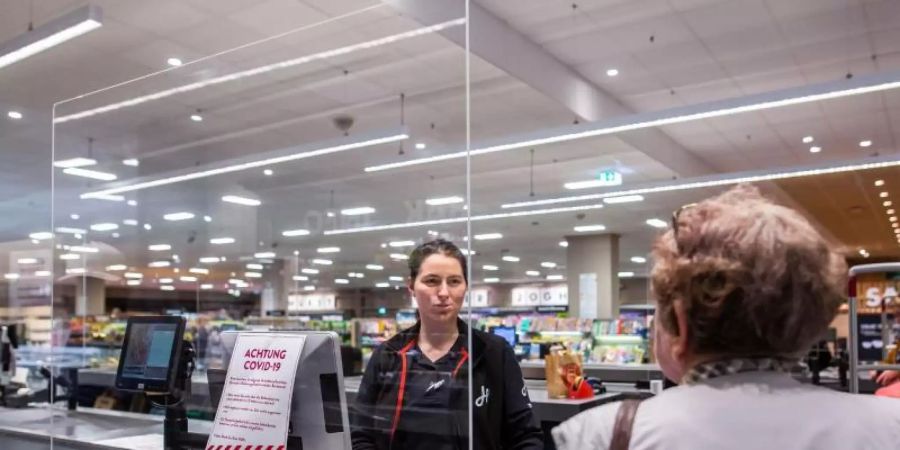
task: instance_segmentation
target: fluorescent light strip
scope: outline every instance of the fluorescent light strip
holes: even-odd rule
[[[319,253],[324,253],[322,254],[332,253],[336,253],[340,252],[340,247],[321,247],[317,249],[318,254]]]
[[[63,173],[71,175],[104,181],[112,181],[117,179],[117,176],[115,174],[76,167],[70,167],[63,170]]]
[[[644,197],[640,195],[626,195],[628,196],[612,197],[603,199],[604,203],[611,204],[619,204],[624,203],[639,202],[644,200]]]
[[[102,26],[102,8],[92,5],[87,5],[72,12],[54,19],[31,30],[0,46],[0,68],[4,67],[51,48]]]
[[[176,213],[170,213],[163,216],[164,220],[171,221],[175,221],[188,220],[193,218],[196,216],[192,213],[188,212],[178,212]]]
[[[681,182],[669,184],[661,183],[652,183],[643,188],[636,188],[620,191],[520,202],[505,204],[501,208],[515,208],[604,199],[606,198],[657,193],[723,186],[742,183],[750,183],[849,172],[893,167],[900,166],[900,160],[895,157],[882,157],[862,160],[847,162],[837,165],[830,165],[806,166],[790,170],[772,173],[765,170],[740,172],[687,179]]]
[[[415,241],[393,241],[388,243],[389,246],[394,248],[405,247],[413,246],[415,245]]]
[[[504,236],[500,233],[486,233],[488,234],[483,234],[475,235],[474,238],[476,240],[491,240],[500,239]]]
[[[167,244],[154,244],[148,246],[148,250],[157,252],[158,251],[167,251],[172,249],[171,245]]]
[[[118,264],[114,265],[111,265],[106,267],[107,272],[108,271],[122,271],[127,270],[127,266],[122,264]]]
[[[375,172],[503,151],[606,135],[635,130],[662,126],[749,112],[895,89],[900,87],[900,72],[856,76],[849,80],[842,80],[769,92],[753,95],[667,109],[655,112],[632,114],[599,121],[544,130],[528,134],[516,142],[477,147],[470,151],[463,151],[380,165],[365,168],[365,172]]]
[[[365,50],[432,33],[451,27],[465,24],[466,18],[461,18],[421,28],[335,49],[233,73],[160,91],[150,94],[56,118],[53,123],[62,123],[141,104],[147,102],[215,85],[233,81],[274,71],[347,54],[361,50]]]
[[[261,259],[269,259],[274,258],[277,256],[275,252],[258,252],[253,254],[254,258]]]
[[[81,157],[77,157],[64,160],[58,160],[53,163],[54,166],[60,168],[76,168],[90,166],[98,164],[95,159]]]
[[[259,271],[260,270],[264,270],[264,266],[262,264],[254,263],[249,263],[245,266],[247,269]]]
[[[261,201],[259,200],[248,198],[232,195],[226,195],[221,198],[221,201],[235,204],[247,206],[257,206],[261,205]]]
[[[463,198],[456,196],[450,196],[452,197],[447,197],[427,199],[425,204],[432,206],[438,206],[461,203],[465,200]]]
[[[86,230],[85,229],[66,227],[57,227],[56,230],[57,233],[70,234],[86,234]]]
[[[370,214],[376,211],[374,208],[366,206],[367,207],[359,207],[344,209],[340,211],[342,215],[348,216],[352,216]]]
[[[191,273],[206,275],[210,274],[209,273],[209,270],[204,268],[190,268],[189,271]]]
[[[327,230],[322,233],[325,235],[339,235],[366,232],[439,225],[446,224],[463,223],[469,220],[474,221],[481,221],[530,216],[599,209],[605,207],[601,204],[593,204],[580,206],[551,208],[523,211],[499,213],[467,217],[424,221],[399,223],[383,225],[331,230]]]
[[[237,241],[233,238],[229,237],[220,237],[218,238],[213,238],[209,240],[209,243],[215,245],[220,245],[231,244]]]
[[[70,251],[80,253],[98,253],[99,249],[95,247],[83,246],[71,246],[69,249]]]
[[[306,146],[300,146],[314,148],[312,150],[244,162],[167,177],[81,194],[82,199],[134,191],[213,176],[267,166],[340,152],[354,149],[404,140],[410,138],[405,130],[392,130],[388,133],[372,134],[370,138],[354,142],[338,144],[349,139],[344,138],[323,143],[318,147],[314,145]],[[279,153],[284,150],[276,150],[267,154]]]

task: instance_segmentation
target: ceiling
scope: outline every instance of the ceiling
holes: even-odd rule
[[[253,290],[277,276],[312,267],[314,257],[334,260],[308,283],[327,288],[351,272],[366,272],[366,279],[349,279],[349,287],[366,287],[404,274],[404,263],[389,256],[408,249],[382,248],[386,242],[442,235],[459,241],[468,234],[464,218],[511,212],[503,204],[599,191],[568,191],[563,183],[596,178],[603,169],[621,171],[624,189],[747,171],[777,171],[806,166],[900,156],[900,89],[878,92],[515,149],[370,173],[366,167],[452,153],[504,143],[630,116],[641,118],[669,109],[837,81],[900,72],[900,4],[894,1],[826,0],[600,0],[580,2],[479,0],[472,3],[470,66],[458,38],[463,26],[445,22],[459,17],[461,1],[428,6],[411,1],[289,0],[171,0],[152,2],[98,0],[105,16],[102,28],[1,70],[0,96],[0,185],[7,194],[0,204],[1,270],[19,272],[18,259],[48,249],[49,241],[32,242],[27,235],[60,227],[87,229],[91,224],[116,223],[118,230],[57,235],[56,270],[83,268],[121,284],[121,271],[106,271],[108,265],[121,264],[146,275],[144,285],[200,265],[199,257],[227,257],[199,281],[222,289],[229,278],[242,277],[255,252],[274,251],[284,264],[265,264],[264,279],[245,279]],[[644,224],[648,218],[667,218],[676,207],[721,192],[720,187],[647,194],[644,201],[592,209],[472,221],[471,233],[503,233],[503,239],[473,242],[475,279],[528,280],[527,269],[546,275],[564,273],[565,249],[558,244],[576,225],[601,224],[621,237],[620,270],[645,274],[648,266],[630,259],[646,255],[657,230]],[[900,195],[897,167],[765,182],[764,192],[803,211],[853,261],[898,260],[900,249],[883,202]],[[127,192],[121,202],[79,198],[84,193],[280,155],[327,147],[407,131],[408,139]],[[36,26],[85,3],[81,1],[31,2],[12,0],[0,7],[0,43],[23,33],[31,16]],[[99,163],[89,168],[117,174],[112,184],[71,176],[51,167],[51,161],[90,156]],[[458,221],[344,234],[333,230],[439,220]],[[64,247],[82,243],[101,251],[60,263]],[[468,205],[429,206],[425,199],[468,195]],[[260,206],[241,206],[220,201],[225,194],[261,200]],[[53,125],[53,120],[108,106],[116,108]],[[340,209],[371,205],[375,213],[342,217]],[[345,136],[332,121],[341,114],[355,119]],[[190,220],[167,222],[162,216],[183,210],[196,215]],[[309,236],[285,237],[284,230],[308,228]],[[317,248],[339,246],[339,254],[318,255]],[[233,244],[211,245],[210,238],[233,237]],[[418,34],[425,26],[444,23],[443,30]],[[149,262],[170,260],[170,268],[149,268]],[[149,251],[152,244],[171,244],[170,251]],[[141,160],[138,168],[121,164],[128,157]],[[19,121],[4,117],[12,109],[24,115]],[[520,256],[518,264],[501,261],[502,255]],[[385,271],[365,270],[367,264],[384,264]],[[552,205],[558,207],[602,203],[595,201]],[[560,264],[554,271],[540,266],[547,261]],[[172,56],[189,64],[169,67]],[[172,93],[144,102],[145,95]],[[196,284],[175,282],[181,290]]]

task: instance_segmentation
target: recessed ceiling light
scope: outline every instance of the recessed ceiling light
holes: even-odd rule
[[[60,259],[63,260],[76,260],[81,258],[81,256],[77,254],[73,253],[66,253],[60,255]]]
[[[167,59],[167,64],[174,67],[180,66],[184,63],[183,62],[180,58],[175,57],[171,57]]]
[[[327,217],[331,218],[336,217],[336,216],[335,212],[331,211],[327,211],[326,214]]]
[[[883,202],[883,206],[888,207],[892,206],[892,201],[888,200]]]
[[[194,267],[196,268],[190,268],[188,272],[198,274],[204,275],[208,275],[210,273],[208,269],[202,268],[198,268]]]
[[[439,206],[444,205],[455,204],[464,202],[464,198],[457,196],[448,196],[450,197],[445,197],[426,199],[426,204],[432,206]]]
[[[344,285],[349,284],[349,280],[341,278],[337,278],[333,280],[335,284],[340,284]]]
[[[95,159],[80,157],[70,158],[70,159],[54,161],[53,165],[54,167],[63,168],[75,168],[91,166],[97,164],[97,161]]]
[[[492,278],[485,278],[484,281],[486,283],[496,283],[500,281],[500,279],[495,277],[490,277]]]
[[[323,265],[330,265],[334,264],[332,260],[324,259],[313,259],[311,260],[312,264]]]
[[[898,224],[897,223],[893,223],[890,225],[894,228],[898,228]]]
[[[889,193],[885,191],[881,192],[880,191],[879,197],[884,198],[888,197],[889,195]]]
[[[864,148],[869,147],[872,145],[872,141],[870,140],[862,140],[864,141],[860,141],[859,146]]]
[[[337,253],[341,251],[340,247],[321,247],[317,249],[318,254],[319,253],[327,254],[330,253]]]
[[[17,261],[18,264],[23,265],[31,265],[36,264],[39,262],[37,258],[33,258],[29,257],[30,258],[19,258]]]
[[[170,244],[154,244],[148,246],[148,250],[153,251],[167,251],[172,249],[170,248],[172,248]]]
[[[818,153],[822,151],[821,147],[817,146],[812,146],[809,148],[809,152],[812,153]]]
[[[802,141],[805,145],[806,144],[812,143],[814,139],[813,136],[807,136],[802,139]]]
[[[482,268],[487,271],[495,271],[499,270],[498,266],[494,265],[483,265]]]
[[[634,272],[626,271],[622,272],[618,272],[618,277],[621,278],[629,278],[634,276],[635,275]]]
[[[646,263],[646,261],[647,261],[645,257],[635,256],[631,258],[631,260],[632,262],[640,264]]]
[[[384,269],[385,268],[381,265],[373,264],[369,264],[365,266],[367,268],[365,269],[379,271]]]
[[[20,274],[16,273],[6,273],[4,276],[5,279],[10,280],[16,280],[20,278]]]
[[[170,261],[163,260],[161,261],[154,261],[149,263],[147,267],[156,268],[170,267],[171,265]]]
[[[608,204],[615,204],[635,202],[639,202],[644,200],[644,197],[640,195],[629,195],[627,196],[614,197],[604,198],[603,201]]]
[[[193,219],[196,216],[192,213],[188,212],[179,212],[175,213],[170,213],[163,216],[164,220],[171,221],[177,221]]]
[[[97,171],[74,167],[63,169],[63,173],[76,176],[93,179],[104,181],[112,181],[117,179],[117,176],[114,174],[105,172]]]
[[[244,274],[246,278],[262,278],[262,274],[258,272],[254,272],[248,271],[244,273]]]
[[[204,290],[208,290],[213,289],[214,285],[210,283],[205,283],[207,284],[202,284],[200,285],[200,289]]]
[[[874,185],[877,187],[883,186],[885,183],[883,179],[879,179],[874,182]]]
[[[18,120],[23,118],[23,114],[17,111],[8,111],[7,115],[9,119]]]
[[[70,234],[77,235],[81,235],[86,233],[86,230],[80,228],[68,227],[57,227],[56,230],[57,233]]]
[[[559,246],[564,248],[568,247],[568,242],[565,240],[558,242],[558,244]]]
[[[276,257],[278,255],[274,252],[269,252],[258,252],[253,254],[254,258],[261,259],[271,259]]]
[[[400,276],[390,276],[389,279],[391,281],[400,282],[404,281],[404,278]]]
[[[390,287],[390,284],[387,282],[378,282],[380,283],[376,283],[375,286],[377,288],[386,288]]]
[[[81,217],[77,214],[70,214],[70,219],[75,220],[79,220],[80,218]]]
[[[199,257],[199,262],[205,264],[212,264],[220,262],[222,260],[218,257],[201,257],[200,259]]]
[[[574,231],[579,232],[585,232],[602,231],[606,230],[606,226],[597,224],[598,225],[583,225],[574,227]]]
[[[395,253],[389,254],[390,258],[397,260],[407,260],[409,259],[408,255]]]
[[[491,240],[502,239],[503,235],[500,233],[488,233],[484,234],[479,234],[474,236],[475,241],[476,240]]]
[[[530,271],[526,271],[526,276],[529,276],[536,277],[541,275],[539,271],[529,270]]]
[[[307,274],[316,275],[314,274],[319,274],[320,271],[318,269],[308,268],[305,268],[301,269],[301,272]]]
[[[413,241],[391,241],[393,242],[389,242],[389,246],[395,248],[414,246],[416,243]]]
[[[84,268],[70,268],[65,270],[66,274],[84,274],[86,273],[86,269]]]
[[[554,268],[558,265],[554,262],[552,262],[546,261],[541,263],[541,267],[548,268]]]
[[[306,276],[299,275],[295,275],[291,277],[293,281],[307,281],[310,279]]]
[[[152,229],[152,225],[148,223],[145,223],[143,226],[144,229],[148,231],[150,231]]]
[[[204,117],[199,114],[192,114],[190,117],[191,120],[195,122],[201,122],[205,119],[202,118]]]
[[[90,229],[94,231],[107,231],[116,230],[120,227],[115,223],[99,223],[90,225]]]
[[[889,216],[889,221],[891,222],[895,222],[897,221],[897,217],[895,216],[891,216],[890,218]]]
[[[204,221],[208,223],[212,222],[212,220],[211,216],[205,215],[203,218]]]
[[[520,258],[515,256],[510,255],[506,255],[501,258],[503,261],[512,262],[519,262],[520,260]]]
[[[215,245],[222,245],[235,243],[237,241],[233,238],[229,237],[220,237],[216,238],[209,239],[209,243]]]
[[[244,266],[248,269],[255,270],[259,271],[264,269],[264,267],[262,264],[254,263],[249,263]]]
[[[370,214],[376,211],[374,208],[366,206],[367,207],[357,207],[345,209],[341,210],[341,214],[346,216],[350,216]]]
[[[127,266],[123,264],[118,264],[114,265],[106,266],[106,271],[122,271],[127,270]]]
[[[132,167],[138,167],[140,163],[138,159],[134,158],[130,158],[122,161],[123,165],[124,165]]]
[[[645,223],[650,226],[656,228],[667,228],[669,224],[665,221],[660,219],[654,218],[652,219],[648,219]]]
[[[274,173],[272,169],[264,169],[263,172],[265,176],[272,176]]]
[[[247,206],[257,206],[261,205],[261,201],[256,199],[249,198],[232,195],[226,195],[221,198],[222,201],[235,204]]]
[[[609,77],[614,77],[618,75],[619,75],[619,70],[614,68],[613,68],[606,70],[606,75]]]
[[[563,280],[564,278],[564,276],[559,274],[556,274],[552,275],[548,275],[546,278],[546,280],[551,281],[556,281]]]
[[[310,231],[305,229],[295,229],[293,230],[287,230],[282,232],[282,235],[286,237],[305,236],[310,234]]]
[[[175,287],[170,285],[164,285],[160,286],[160,289],[164,291],[174,291],[175,289]]]
[[[137,206],[137,204],[138,204],[136,200],[128,200],[127,203],[127,205],[132,206]]]
[[[895,211],[894,209],[888,209],[885,214],[892,215],[896,212]]]
[[[174,282],[175,281],[171,278],[160,278],[159,280],[158,278],[158,283],[163,284],[170,284]]]
[[[420,142],[415,144],[415,148],[418,150],[422,150],[426,148],[428,146],[424,143]]]

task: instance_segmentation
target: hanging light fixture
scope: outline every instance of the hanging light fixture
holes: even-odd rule
[[[102,8],[92,5],[87,5],[65,15],[61,16],[35,28],[31,23],[27,32],[7,42],[0,45],[0,68],[10,65],[93,30],[102,26]]]

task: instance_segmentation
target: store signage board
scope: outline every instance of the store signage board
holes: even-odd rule
[[[598,304],[597,277],[597,273],[583,273],[579,275],[579,318],[584,319],[598,319]]]
[[[473,288],[469,290],[469,294],[464,301],[464,307],[468,307],[470,302],[472,307],[486,307],[490,306],[491,290],[487,288]]]
[[[227,448],[259,448],[277,450],[285,450],[290,419],[291,402],[297,367],[305,342],[305,335],[257,333],[240,333],[237,338],[215,420],[206,448],[210,449]]]
[[[288,311],[332,311],[336,309],[336,301],[334,293],[325,293],[321,294],[296,294],[288,296]]]
[[[511,289],[511,306],[517,306],[533,307],[538,306],[568,306],[568,290],[566,284],[547,286],[522,286]]]

